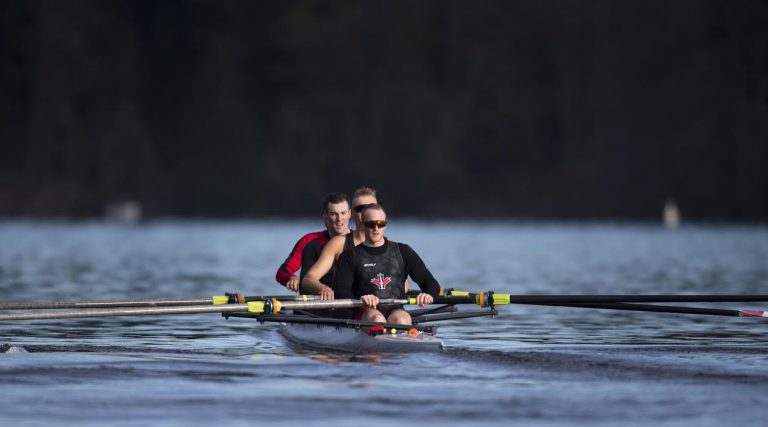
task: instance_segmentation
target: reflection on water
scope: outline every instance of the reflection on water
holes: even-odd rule
[[[351,355],[289,348],[274,326],[240,318],[225,319],[217,314],[0,323],[0,382],[16,386],[0,403],[0,420],[38,424],[137,424],[149,419],[192,425],[215,423],[214,413],[226,413],[230,424],[252,423],[254,411],[279,423],[312,422],[319,425],[408,422],[455,424],[517,420],[529,425],[643,423],[650,419],[681,425],[758,422],[768,401],[763,385],[768,378],[767,321],[760,319],[613,311],[577,308],[512,305],[500,308],[499,317],[468,319],[439,326],[446,348],[443,353],[403,355]],[[763,227],[685,226],[672,232],[650,225],[483,222],[395,222],[388,228],[391,238],[413,245],[444,287],[475,291],[490,289],[514,294],[765,293],[768,285],[768,229]],[[132,227],[96,222],[0,222],[0,290],[5,301],[95,300],[211,296],[236,291],[249,295],[281,293],[273,274],[299,236],[320,226],[319,222],[259,222],[159,222]],[[724,307],[764,309],[766,305],[730,303]],[[693,304],[723,308],[716,304]]]

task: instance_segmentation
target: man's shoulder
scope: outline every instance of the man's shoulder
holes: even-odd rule
[[[352,234],[348,233],[347,234],[337,235],[330,238],[330,240],[335,241],[344,241]]]
[[[402,242],[393,241],[391,240],[389,241],[397,246],[398,246],[401,251],[411,251],[412,253],[413,249],[407,244]]]
[[[326,244],[328,240],[326,231],[320,231],[308,233],[300,238],[295,245],[294,251],[303,252],[307,248],[312,247],[316,247],[318,251]]]
[[[418,255],[414,249],[410,246],[407,244],[400,242],[395,242],[396,246],[397,246],[402,257],[406,260],[410,259],[414,257],[418,257]]]
[[[328,236],[326,229],[321,231],[319,231],[308,233],[303,236],[299,239],[299,242],[303,242],[306,243],[315,240],[319,240],[326,241]]]
[[[336,247],[341,250],[338,251],[341,252],[342,249],[343,250],[348,234],[344,234],[346,235],[338,235],[330,238],[327,243],[327,246],[332,247]]]

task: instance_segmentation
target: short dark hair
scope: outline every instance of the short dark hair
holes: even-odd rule
[[[345,202],[350,205],[349,199],[347,195],[343,193],[327,193],[322,199],[322,204],[321,213],[325,215],[328,211],[328,204],[337,204]]]

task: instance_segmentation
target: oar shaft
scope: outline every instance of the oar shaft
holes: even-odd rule
[[[494,305],[511,304],[580,303],[670,303],[695,302],[763,302],[768,301],[768,295],[566,295],[513,295],[498,293],[493,293],[493,299]],[[436,303],[444,304],[457,303],[475,303],[479,294],[454,291],[450,296],[435,298]],[[487,292],[484,298],[488,298]]]
[[[414,324],[446,320],[452,320],[470,318],[489,316],[494,317],[498,315],[498,312],[494,309],[491,310],[475,311],[429,315],[413,317]]]
[[[257,301],[241,304],[232,304],[197,306],[140,307],[130,308],[111,308],[92,310],[87,310],[6,314],[0,314],[0,320],[36,320],[74,318],[163,315],[184,314],[215,313],[229,313],[244,312],[273,314],[285,310],[297,310],[343,308],[355,308],[363,305],[360,300],[301,301],[273,301]],[[381,299],[379,305],[404,305],[409,303],[409,299]]]
[[[520,296],[510,295],[510,303],[554,302],[557,301],[562,302],[585,303],[624,303],[647,302],[659,303],[666,302],[670,303],[689,302],[759,302],[768,301],[768,295],[723,295],[712,294],[708,295],[573,295],[529,296],[521,295]]]
[[[250,309],[248,304],[228,304],[230,305],[208,306],[182,306],[160,307],[113,308],[92,310],[48,312],[21,313],[9,314],[0,314],[0,321],[5,320],[39,320],[73,318],[112,317],[121,316],[137,316],[160,315],[187,314],[212,313],[237,312],[246,312]]]
[[[202,297],[200,298],[188,298],[180,299],[176,298],[126,301],[65,301],[13,303],[0,304],[0,310],[23,310],[40,309],[99,308],[138,307],[184,306],[189,305],[212,305],[212,297]]]
[[[171,298],[155,299],[123,300],[89,301],[63,301],[10,303],[0,304],[0,310],[22,310],[45,309],[83,309],[94,308],[98,309],[107,308],[132,307],[156,307],[181,306],[214,305],[225,304],[229,301],[229,296],[214,296],[210,297]],[[276,298],[281,301],[313,301],[318,299],[319,297],[315,295],[273,295],[269,296],[245,296],[240,302],[262,301]]]
[[[530,305],[539,305],[582,308],[605,309],[613,310],[636,311],[650,312],[673,313],[684,314],[707,315],[723,316],[738,317],[745,316],[741,310],[689,307],[652,305],[648,304],[624,303],[542,303]]]

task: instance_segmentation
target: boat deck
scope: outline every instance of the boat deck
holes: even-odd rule
[[[442,350],[443,344],[442,340],[425,331],[420,331],[412,335],[405,331],[399,331],[373,336],[368,333],[368,328],[354,328],[329,325],[309,324],[283,324],[280,329],[281,334],[293,344],[315,349],[359,353],[395,353],[418,352],[432,352]]]

